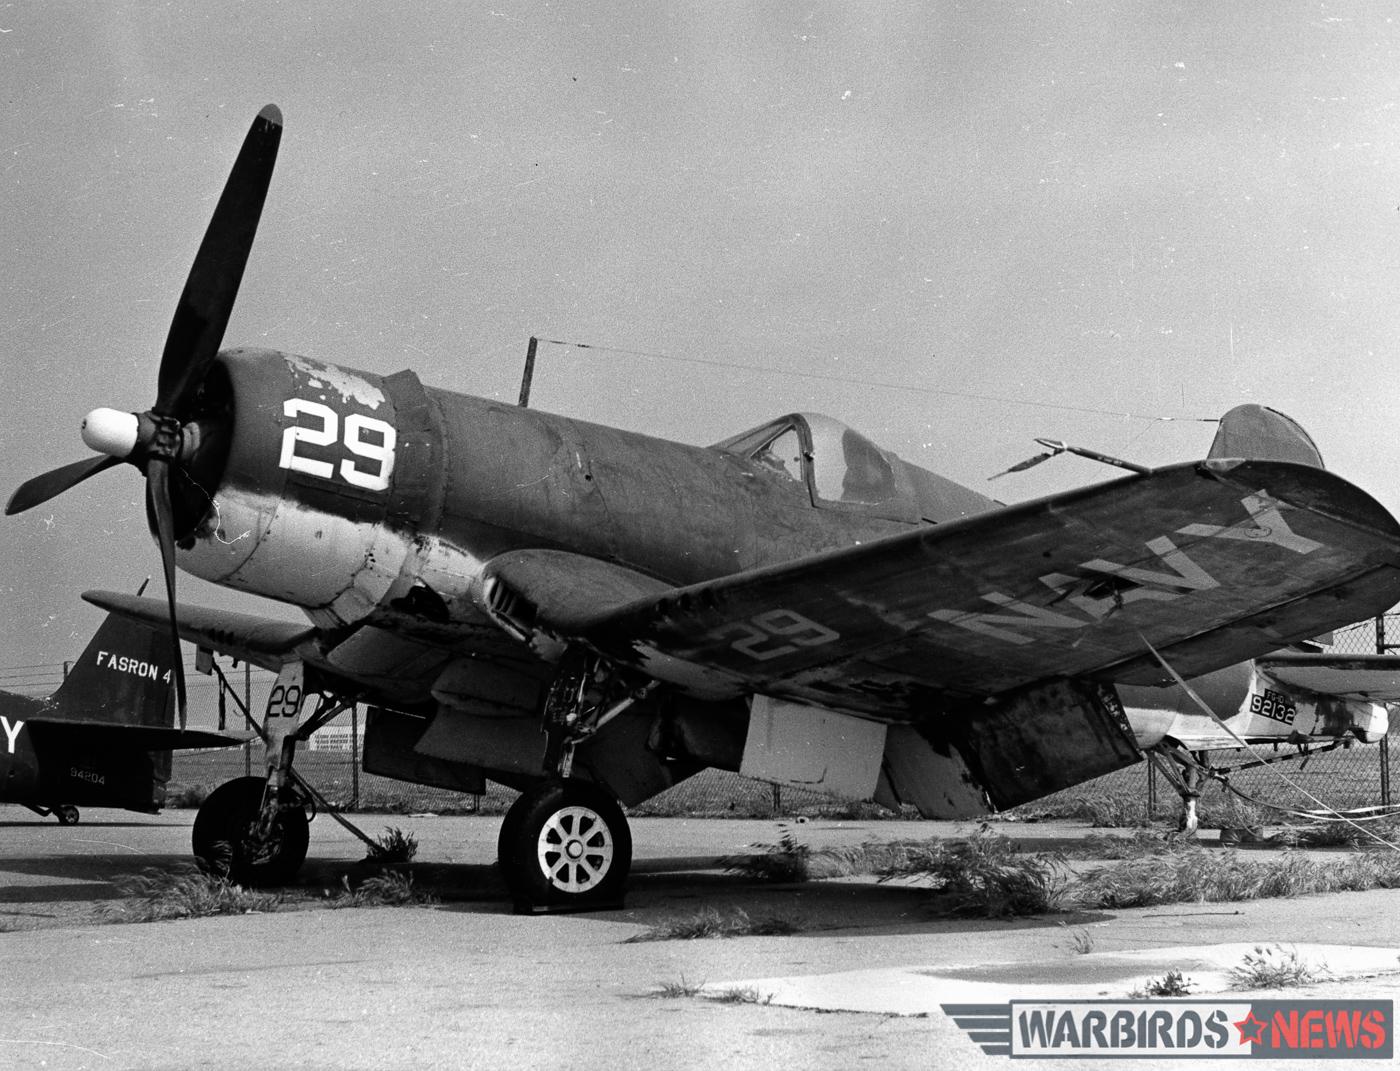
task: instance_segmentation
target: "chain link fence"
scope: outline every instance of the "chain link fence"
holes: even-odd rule
[[[1303,813],[1319,811],[1319,805],[1335,810],[1391,805],[1389,736],[1377,743],[1365,744],[1349,738],[1336,745],[1265,745],[1250,750],[1228,749],[1209,753],[1211,765],[1227,772],[1228,785],[1246,802]],[[1180,810],[1179,796],[1152,764],[1145,762],[1026,805],[1024,811],[1068,812],[1110,809],[1115,804],[1126,811],[1125,819],[1140,816],[1146,820],[1176,816]],[[1326,644],[1328,651],[1339,654],[1377,654],[1400,649],[1400,613],[1392,613],[1335,631]],[[1205,788],[1202,807],[1213,805],[1231,809],[1238,805],[1219,784]],[[1289,756],[1271,767],[1257,760]]]
[[[1260,750],[1269,757],[1287,753],[1295,756],[1273,768],[1251,764],[1257,756],[1237,750],[1212,753],[1212,765],[1231,770],[1228,783],[1246,797],[1303,812],[1318,809],[1312,797],[1335,809],[1391,804],[1389,739],[1370,745],[1348,740],[1336,748],[1272,746]],[[367,774],[358,767],[364,720],[361,711],[350,711],[314,735],[298,752],[297,768],[330,802],[344,809],[393,813],[503,813],[517,794],[496,784],[477,797]],[[870,804],[854,804],[800,789],[775,786],[723,771],[709,770],[631,810],[637,814],[754,817],[806,814],[842,817],[870,817],[887,812]],[[1179,806],[1176,794],[1150,764],[1142,763],[1021,807],[1023,813],[1072,813],[1088,801],[1109,800],[1146,818],[1172,816]],[[275,676],[245,665],[232,672],[225,689],[217,678],[198,673],[189,667],[191,727],[244,729],[243,715],[231,691],[254,712],[261,712]],[[246,747],[175,753],[168,796],[171,806],[196,806],[207,792],[230,778],[262,772],[263,749],[256,741]],[[1336,653],[1378,653],[1400,648],[1400,612],[1337,630],[1328,647]],[[56,689],[67,666],[37,665],[0,670],[0,688],[44,696]]]

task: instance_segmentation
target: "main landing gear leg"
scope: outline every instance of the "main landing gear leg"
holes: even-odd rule
[[[307,802],[294,780],[291,769],[304,693],[302,664],[298,662],[284,666],[271,692],[262,733],[266,746],[267,777],[243,777],[220,786],[207,798],[198,811],[192,833],[194,854],[210,872],[224,876],[236,884],[259,886],[285,884],[293,879],[304,861],[309,846],[309,820]]]
[[[629,691],[599,657],[573,648],[566,653],[545,702],[544,721],[547,742],[545,764],[553,776],[526,791],[509,810],[502,823],[498,841],[498,860],[518,913],[547,913],[620,908],[633,848],[627,821],[618,802],[602,786],[571,776],[575,746],[646,693],[650,687]]]
[[[1198,830],[1198,803],[1202,790],[1202,782],[1207,773],[1209,764],[1208,753],[1201,751],[1191,752],[1177,744],[1168,744],[1164,742],[1155,746],[1148,751],[1149,758],[1176,790],[1182,802],[1182,812],[1178,826],[1179,830],[1189,836]]]

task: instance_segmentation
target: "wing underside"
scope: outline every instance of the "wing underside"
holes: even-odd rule
[[[1259,668],[1273,678],[1283,683],[1321,695],[1375,702],[1400,702],[1400,656],[1380,654],[1368,655],[1342,655],[1327,653],[1300,653],[1271,656],[1257,660]]]

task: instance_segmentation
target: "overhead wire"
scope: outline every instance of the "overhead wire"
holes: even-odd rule
[[[1125,418],[1157,423],[1219,423],[1219,418],[1179,417],[1030,400],[909,384],[834,375],[828,373],[808,372],[705,358],[689,357],[615,346],[539,337],[539,342],[557,346],[621,354],[649,359],[742,371],[761,373],[857,386],[875,387],[926,395],[942,396],[1037,408]]]

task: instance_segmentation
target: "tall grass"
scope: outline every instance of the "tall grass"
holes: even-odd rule
[[[114,884],[127,899],[103,906],[99,913],[108,920],[121,922],[142,922],[273,911],[283,902],[279,894],[249,890],[230,882],[226,878],[201,872],[197,867],[190,865],[168,870],[149,868],[137,874],[119,877]]]
[[[1317,893],[1400,887],[1400,855],[1369,853],[1320,861],[1290,850],[1262,859],[1245,859],[1237,852],[1193,848],[1179,852],[1127,860],[1083,874],[1077,883],[1074,899],[1083,906],[1097,908],[1119,908],[1152,906],[1170,903],[1240,901]]]
[[[642,933],[627,938],[624,943],[635,943],[670,940],[686,940],[748,936],[786,936],[797,932],[797,927],[788,921],[774,917],[752,918],[739,907],[723,912],[715,908],[704,908],[694,914],[658,923]]]
[[[1069,872],[1062,856],[1048,853],[1022,854],[1017,851],[1013,840],[984,828],[967,840],[937,841],[903,845],[903,857],[888,864],[879,871],[882,878],[915,877],[927,880],[933,888],[932,910],[947,916],[1002,918],[1041,914],[1057,910],[1069,887]]]

